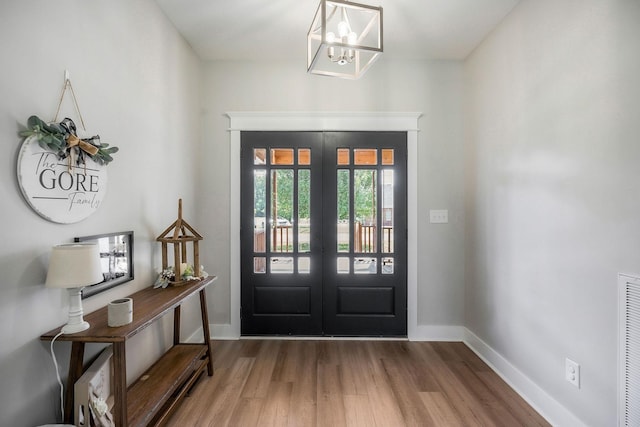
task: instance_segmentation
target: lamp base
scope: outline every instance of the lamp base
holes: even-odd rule
[[[90,324],[85,321],[80,322],[82,323],[67,324],[62,327],[61,332],[64,334],[72,334],[83,331],[89,328]]]
[[[61,332],[65,334],[71,334],[83,331],[89,328],[90,326],[88,322],[84,321],[83,316],[83,311],[81,299],[81,295],[82,287],[68,288],[69,298],[69,315],[67,324],[63,326]]]

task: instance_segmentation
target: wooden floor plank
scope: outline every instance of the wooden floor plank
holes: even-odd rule
[[[317,369],[318,381],[317,414],[318,426],[325,426],[330,427],[346,425],[344,402],[340,381],[339,370],[339,365],[319,363]]]
[[[290,411],[292,383],[288,382],[271,382],[258,419],[257,425],[267,427],[284,426],[288,425],[288,419]]]
[[[402,425],[404,421],[400,407],[396,399],[389,381],[388,374],[384,367],[383,357],[389,357],[389,349],[380,342],[374,341],[365,344],[367,369],[371,372],[369,389],[368,393],[371,406],[373,410],[373,415],[377,426],[387,426]]]
[[[288,421],[288,426],[293,427],[305,426],[314,427],[317,425],[317,405],[315,400],[301,399],[293,392]]]
[[[366,356],[364,347],[359,343],[354,341],[345,341],[340,343],[339,347],[340,361],[340,375],[343,395],[362,395],[366,396],[371,379],[370,373],[367,365],[362,363]]]
[[[424,354],[420,350],[420,346],[414,346],[418,343],[402,342],[400,345],[407,357],[403,359],[403,364],[406,364],[408,369],[412,374],[414,384],[418,391],[425,392],[436,392],[440,390],[440,387],[437,382],[430,369],[425,369],[424,366],[430,362],[424,358]]]
[[[169,421],[168,426],[231,426],[235,427],[272,426],[301,427],[332,426],[408,426],[412,425],[453,427],[460,426],[516,426],[549,427],[548,423],[463,343],[390,341],[298,340],[238,340],[213,342],[214,377],[203,376]]]
[[[450,368],[475,398],[475,399],[484,409],[486,413],[492,420],[495,426],[508,427],[520,424],[503,403],[501,398],[491,393],[484,383],[480,379],[469,367],[465,362],[447,362]]]
[[[297,361],[301,360],[299,352],[301,349],[300,342],[287,340],[280,343],[278,356],[275,363],[272,375],[272,381],[289,382],[296,381]]]
[[[506,406],[510,411],[518,420],[519,425],[530,427],[549,427],[548,423],[534,411],[531,408],[520,396],[492,371],[478,372],[479,377],[485,384],[491,393],[499,397],[504,401]]]
[[[429,367],[440,387],[442,392],[447,396],[450,403],[463,420],[466,425],[477,426],[475,425],[493,426],[495,425],[489,415],[466,386],[456,377],[455,373],[451,371],[446,361],[457,360],[451,348],[447,346],[448,343],[437,342],[435,343],[429,343],[421,348],[430,360]]]
[[[401,363],[396,359],[383,359],[383,364],[388,375],[388,379],[401,412],[405,425],[412,426],[435,426],[434,422],[422,401],[419,394],[417,393],[412,373],[408,370],[406,365]]]
[[[203,415],[211,404],[213,400],[226,397],[220,393],[215,395],[211,395],[206,399],[195,399],[191,397],[212,389],[221,390],[221,384],[225,377],[225,373],[228,372],[228,368],[223,369],[218,367],[213,377],[206,377],[206,380],[201,379],[196,383],[191,392],[182,402],[170,420],[170,424],[175,425],[208,426],[210,422]]]
[[[420,392],[419,395],[436,426],[459,427],[463,427],[464,425],[462,421],[453,408],[452,408],[444,394],[439,392]]]
[[[456,354],[460,356],[460,360],[464,362],[475,372],[492,372],[491,368],[481,359],[468,347],[464,343],[460,342],[456,342],[454,343],[450,343],[453,350]]]
[[[216,419],[211,419],[208,425],[212,427],[217,426],[259,426],[258,422],[260,414],[266,400],[262,398],[240,398],[234,407],[230,418],[227,424],[222,423]],[[189,426],[192,424],[186,423],[172,423],[173,426]]]
[[[346,426],[354,427],[365,426],[375,426],[375,421],[373,415],[373,410],[367,395],[345,395],[344,399]]]
[[[276,364],[279,353],[279,349],[281,342],[272,340],[268,340],[263,343],[256,356],[254,366],[249,375],[241,397],[247,398],[258,397],[262,398],[266,397]]]
[[[296,341],[296,354],[299,359],[295,361],[291,360],[293,366],[290,371],[295,372],[292,387],[292,391],[291,412],[289,418],[289,426],[310,426],[312,427],[316,425],[318,378],[317,365],[317,343],[310,341]]]
[[[230,369],[220,372],[222,378],[216,389],[218,391],[211,395],[210,399],[201,399],[204,407],[198,411],[202,414],[198,417],[198,422],[204,425],[208,424],[210,420],[215,420],[219,423],[226,424],[233,414],[234,407],[240,398],[248,376],[254,363],[253,358],[238,358]],[[220,374],[216,371],[215,375]]]

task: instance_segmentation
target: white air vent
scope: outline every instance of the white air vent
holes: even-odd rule
[[[619,274],[619,361],[618,365],[619,377],[618,384],[619,394],[618,426],[640,426],[640,277]]]

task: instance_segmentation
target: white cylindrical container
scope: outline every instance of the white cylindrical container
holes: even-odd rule
[[[112,327],[116,327],[125,325],[131,323],[133,319],[133,300],[130,298],[125,298],[119,299],[113,301],[108,304],[108,326]]]

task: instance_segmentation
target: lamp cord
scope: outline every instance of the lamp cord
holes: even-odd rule
[[[57,381],[59,385],[60,389],[60,401],[61,415],[64,419],[64,387],[60,375],[57,360],[54,352],[53,345],[55,341],[59,336],[63,334],[63,332],[59,332],[51,341],[50,346],[50,350],[56,373]]]

